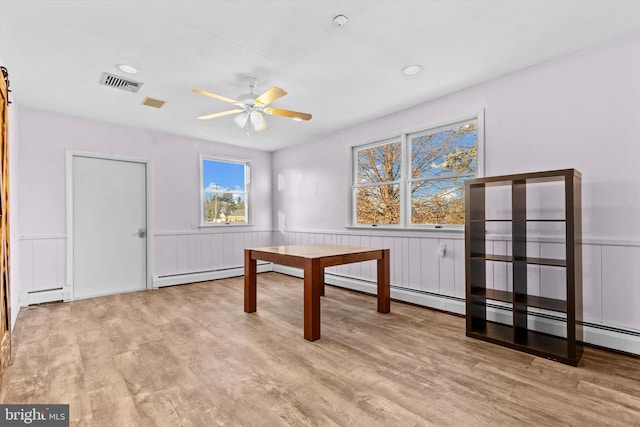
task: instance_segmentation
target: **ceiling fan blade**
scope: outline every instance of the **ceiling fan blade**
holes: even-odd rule
[[[235,105],[242,106],[242,103],[236,100],[235,100],[219,95],[200,89],[192,89],[193,92],[196,93],[210,97],[221,101],[230,103]]]
[[[313,117],[311,114],[293,111],[276,108],[265,108],[264,111],[267,114],[283,116],[288,117],[295,119],[302,120],[309,120]]]
[[[253,128],[257,131],[259,131],[264,130],[268,128],[268,125],[264,117],[260,112],[256,111],[252,111],[250,114],[251,124],[252,122]]]
[[[258,105],[265,106],[287,94],[287,92],[280,88],[274,86],[265,92],[255,99],[254,103]]]
[[[198,117],[198,119],[202,120],[206,120],[224,116],[245,111],[242,109],[232,109],[234,110],[229,110],[221,112],[211,114]]]

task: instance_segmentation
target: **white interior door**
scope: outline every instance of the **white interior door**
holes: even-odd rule
[[[134,291],[146,288],[147,265],[146,254],[146,163],[77,156],[73,156],[73,298],[82,298]]]

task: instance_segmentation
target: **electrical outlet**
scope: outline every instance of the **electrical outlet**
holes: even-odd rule
[[[438,254],[440,257],[444,257],[446,253],[446,244],[440,244],[438,248]]]

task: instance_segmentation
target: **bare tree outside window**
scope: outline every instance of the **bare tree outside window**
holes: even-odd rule
[[[476,176],[477,170],[477,123],[473,122],[444,129],[431,133],[409,137],[411,148],[411,175],[410,179],[411,189],[411,224],[445,224],[460,225],[464,224],[464,182]]]
[[[404,203],[409,211],[406,216],[410,225],[464,225],[464,182],[478,175],[478,121],[474,119],[433,129],[406,135],[406,147],[403,151],[403,138],[395,140],[354,148],[354,182],[353,186],[354,208],[354,223],[361,225],[402,225]],[[405,162],[403,152],[407,153]],[[403,199],[402,191],[407,193]]]
[[[400,142],[393,142],[359,150],[357,154],[357,177],[358,187],[356,191],[357,223],[362,224],[400,224],[400,172],[401,146]]]

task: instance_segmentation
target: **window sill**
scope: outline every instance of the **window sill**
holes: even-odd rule
[[[223,228],[234,227],[232,228],[239,227],[251,227],[254,225],[250,223],[218,223],[216,224],[202,224],[197,227],[200,229]]]
[[[352,225],[344,227],[347,229],[356,230],[363,230],[374,231],[378,230],[383,231],[392,231],[399,232],[397,231],[408,232],[443,232],[464,233],[464,226],[457,227],[445,226],[414,226],[410,227],[392,226],[376,225],[378,226],[368,225]]]

